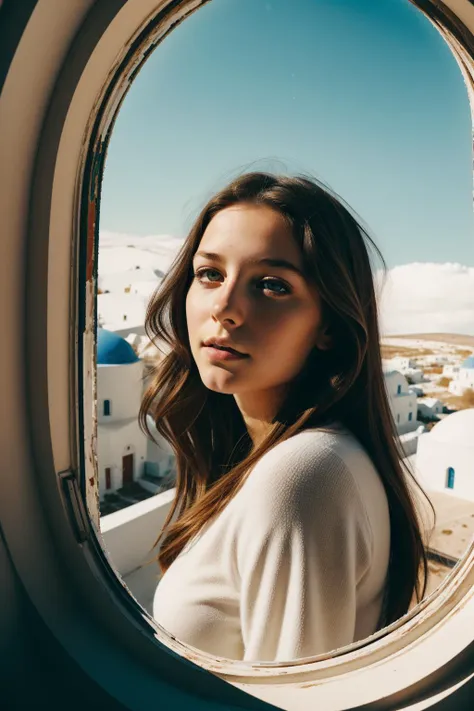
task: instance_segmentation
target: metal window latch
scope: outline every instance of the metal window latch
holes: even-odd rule
[[[89,527],[87,514],[81,494],[76,474],[73,470],[66,470],[58,473],[58,475],[61,481],[63,494],[65,498],[69,514],[77,541],[81,543],[89,539]]]

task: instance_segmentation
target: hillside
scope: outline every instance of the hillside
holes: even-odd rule
[[[424,333],[420,334],[414,333],[416,334],[390,335],[384,336],[381,340],[390,339],[404,339],[411,340],[434,341],[451,344],[454,345],[469,346],[474,348],[474,336],[471,335],[436,333]]]

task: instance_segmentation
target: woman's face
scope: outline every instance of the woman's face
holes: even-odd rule
[[[303,276],[302,256],[289,226],[281,214],[267,206],[240,204],[220,211],[210,222],[204,233],[193,261],[194,277],[186,298],[187,325],[192,354],[204,385],[211,390],[243,397],[248,392],[252,397],[284,391],[287,384],[298,375],[314,345],[324,349],[328,344],[323,331],[320,299],[315,289]],[[213,338],[226,339],[227,345],[247,355],[239,359],[223,360],[217,351],[203,344]]]

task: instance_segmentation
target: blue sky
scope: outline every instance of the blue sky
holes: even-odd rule
[[[406,0],[213,0],[178,27],[150,57],[135,80],[121,108],[112,135],[104,174],[100,228],[114,233],[185,235],[201,206],[209,196],[242,170],[257,169],[311,173],[324,181],[340,194],[369,226],[390,267],[411,262],[455,262],[474,267],[474,224],[472,203],[471,117],[462,75],[449,49],[432,25]]]

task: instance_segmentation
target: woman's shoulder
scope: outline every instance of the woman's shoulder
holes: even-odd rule
[[[370,558],[374,540],[372,518],[368,513],[372,508],[370,487],[359,488],[359,453],[364,451],[355,438],[341,427],[325,430],[305,430],[275,446],[257,462],[237,495],[229,504],[226,521],[226,533],[236,542],[237,559],[242,567],[249,550],[262,551],[274,547],[285,551],[290,541],[304,540],[307,552],[317,546],[321,552],[326,542],[332,550],[343,550],[349,540],[354,542],[366,565]]]
[[[360,505],[364,509],[358,481],[372,466],[370,460],[354,435],[339,423],[327,427],[304,430],[278,444],[263,455],[253,468],[244,485],[240,499],[242,505],[265,514],[277,516],[284,511],[296,513],[310,507],[313,513],[322,508],[327,512]]]
[[[309,474],[314,481],[314,473],[338,470],[348,472],[358,468],[362,464],[366,467],[371,461],[357,438],[345,427],[339,423],[335,423],[328,426],[306,429],[279,443],[262,456],[253,469],[252,473],[258,472],[261,479],[268,470],[270,476],[274,476],[276,472],[281,472],[282,476],[288,475],[288,467],[303,478]]]

